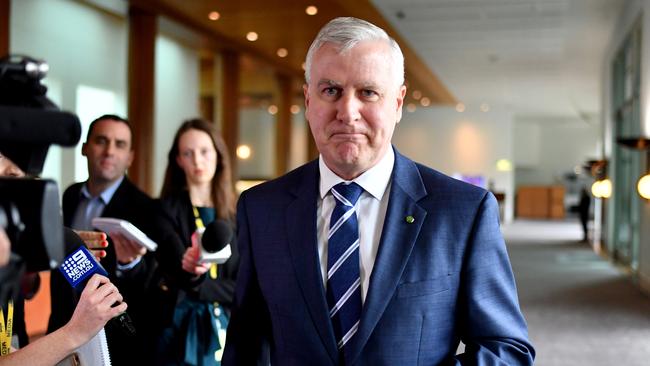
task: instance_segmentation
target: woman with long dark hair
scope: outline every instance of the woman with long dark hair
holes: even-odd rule
[[[170,278],[168,283],[178,295],[171,325],[163,332],[160,344],[159,363],[179,365],[219,365],[225,341],[225,334],[233,298],[238,261],[237,247],[234,241],[230,243],[232,255],[224,264],[200,264],[199,259],[200,250],[195,240],[205,227],[216,219],[223,220],[234,228],[235,216],[235,196],[232,183],[230,159],[223,139],[216,133],[212,124],[201,119],[192,119],[183,123],[178,130],[168,155],[168,163],[160,198],[161,213],[163,220],[160,228],[167,254],[160,254],[176,258],[161,258],[160,262],[163,268],[171,263],[178,268],[179,263],[187,276],[185,280]]]

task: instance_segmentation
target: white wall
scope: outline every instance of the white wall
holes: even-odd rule
[[[514,140],[513,144],[514,148],[514,163],[516,168],[536,168],[540,163],[541,137],[540,126],[536,123],[516,123],[514,127]]]
[[[159,195],[167,162],[167,155],[172,144],[176,131],[184,120],[199,117],[199,56],[197,51],[184,45],[173,39],[160,34],[156,39],[155,62],[155,103],[154,136],[154,159],[148,164],[153,164],[154,184],[154,197]]]
[[[240,129],[239,134],[239,143],[248,145],[251,149],[251,155],[249,159],[245,160],[239,160],[238,164],[239,176],[244,179],[259,178],[266,179],[274,177],[275,173],[275,161],[276,117],[270,114],[263,108],[241,108],[239,114],[239,125]]]
[[[535,122],[522,122],[518,121],[514,124],[515,146],[514,152],[516,164],[515,186],[528,185],[540,185],[561,184],[563,175],[574,171],[574,167],[581,167],[587,160],[598,158],[600,154],[598,142],[600,135],[600,125],[595,123],[591,125],[581,121],[561,123],[543,120]]]
[[[494,191],[504,192],[506,196],[504,221],[509,222],[513,219],[514,196],[514,187],[513,172],[501,172],[496,169],[496,160],[505,159],[513,161],[513,140],[512,117],[510,113],[493,108],[488,112],[470,112],[458,113],[453,108],[443,107],[433,107],[431,108],[418,108],[414,113],[404,112],[402,121],[398,124],[393,139],[394,144],[400,152],[414,160],[447,174],[480,175],[484,176],[492,183]]]
[[[33,57],[45,59],[49,64],[50,70],[45,82],[55,87],[56,94],[53,99],[65,110],[76,112],[78,106],[76,98],[78,86],[83,85],[111,91],[116,95],[116,109],[113,113],[124,114],[126,107],[127,26],[123,18],[98,11],[73,1],[59,0],[12,0],[11,4],[10,25],[10,52],[17,54],[26,54]],[[49,155],[45,171],[46,175],[58,181],[60,188],[64,189],[75,180],[75,166],[85,166],[86,160],[74,149],[63,149],[59,150],[55,148]],[[91,121],[81,121],[86,125]],[[61,167],[60,175],[56,170]]]

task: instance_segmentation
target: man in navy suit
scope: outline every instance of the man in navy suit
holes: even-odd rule
[[[390,143],[395,127],[400,120],[405,93],[403,56],[397,43],[378,27],[356,18],[337,18],[328,23],[320,32],[307,53],[304,90],[307,118],[321,156],[317,159],[277,179],[243,192],[238,203],[238,240],[240,247],[240,268],[223,365],[247,365],[269,362],[274,365],[532,365],[535,352],[528,339],[526,323],[519,309],[515,285],[505,245],[499,229],[497,202],[490,192],[453,179],[402,156]],[[350,245],[339,251],[339,240],[332,240],[343,230]],[[360,186],[361,196],[350,198],[347,186]],[[464,353],[456,354],[459,341],[465,344]],[[348,281],[341,291],[339,281]],[[340,206],[346,212],[339,216]]]

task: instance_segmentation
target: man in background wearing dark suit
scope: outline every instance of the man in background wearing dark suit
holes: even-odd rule
[[[96,217],[111,217],[127,220],[149,235],[153,211],[153,200],[136,187],[125,175],[133,160],[132,132],[129,122],[125,119],[115,115],[103,115],[90,124],[86,142],[82,145],[82,153],[87,159],[89,177],[87,181],[74,184],[64,191],[62,207],[65,225],[77,230],[93,230],[92,219]],[[147,309],[146,292],[154,275],[156,263],[151,253],[147,254],[145,248],[120,235],[111,235],[109,245],[104,249],[105,255],[101,260],[111,279],[120,290],[129,306],[129,314],[136,329],[136,335],[129,335],[113,321],[106,326],[106,332],[112,363],[116,365],[141,364],[152,357],[154,342],[147,335],[150,328],[148,314],[156,304],[151,304]],[[73,312],[77,297],[60,274],[53,272],[51,279],[52,312],[48,326],[48,332],[52,332],[67,322]],[[70,252],[76,248],[65,248]]]
[[[519,309],[514,279],[498,221],[498,206],[493,195],[482,189],[456,180],[404,157],[390,144],[394,129],[400,120],[405,93],[403,56],[396,42],[376,26],[356,18],[338,18],[325,25],[307,53],[304,90],[306,115],[321,157],[277,179],[252,188],[240,196],[237,213],[240,266],[232,315],[228,330],[223,365],[252,365],[261,360],[281,365],[531,365],[535,353],[528,339],[526,323]],[[455,355],[461,340],[465,345],[464,353]]]

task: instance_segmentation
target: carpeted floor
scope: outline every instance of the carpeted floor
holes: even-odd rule
[[[601,366],[632,366],[650,365],[650,298],[635,287],[630,277],[598,255],[587,244],[577,242],[581,235],[578,222],[569,220],[561,222],[527,221],[517,221],[503,228],[517,282],[521,305],[529,325],[530,337],[537,351],[536,365],[543,366],[578,365]]]

